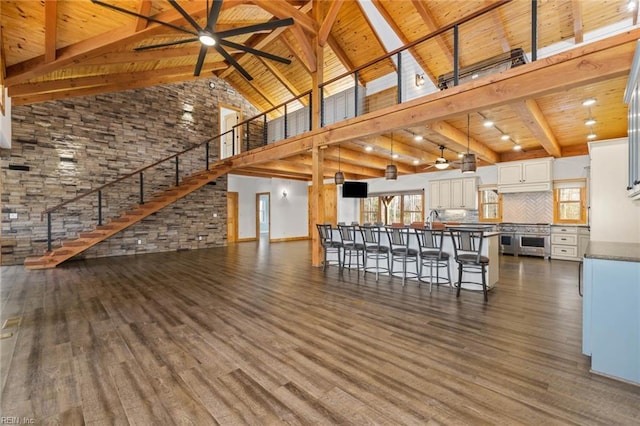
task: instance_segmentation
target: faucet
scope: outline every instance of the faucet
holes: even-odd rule
[[[430,211],[428,216],[427,219],[427,223],[430,228],[434,220],[435,219],[439,218],[439,214],[437,210],[436,211],[435,209]]]

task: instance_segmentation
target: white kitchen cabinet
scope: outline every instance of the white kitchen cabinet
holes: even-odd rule
[[[455,209],[477,209],[477,192],[476,178],[463,178],[459,179],[451,179],[451,197],[450,208]]]
[[[448,179],[431,181],[429,184],[429,209],[477,209],[477,181],[474,176],[473,178]]]
[[[497,164],[498,176],[498,191],[502,193],[527,192],[538,191],[550,191],[552,188],[552,173],[553,169],[552,158],[543,158],[545,159],[525,160],[525,161],[501,163]]]
[[[446,209],[450,208],[451,202],[451,180],[438,180],[429,182],[429,209]]]
[[[552,225],[551,230],[551,258],[555,259],[579,261],[583,258],[589,239],[589,230],[587,227],[579,226]]]

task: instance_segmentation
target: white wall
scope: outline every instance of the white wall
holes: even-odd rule
[[[624,242],[640,243],[640,203],[632,201],[626,194],[628,166],[628,151],[627,138],[589,144],[591,162],[590,177],[590,221],[591,229],[590,240],[595,241]]]
[[[276,239],[308,236],[308,207],[307,182],[282,179],[260,178],[232,175],[228,176],[228,192],[239,192],[238,238],[243,239],[256,237],[256,193],[265,192],[270,194],[270,212],[271,218],[270,239]],[[283,198],[283,190],[287,191],[287,196]]]
[[[11,100],[7,94],[7,90],[5,87],[5,95],[4,99],[5,101],[5,105],[4,114],[0,114],[0,148],[11,148],[12,131],[11,122]]]

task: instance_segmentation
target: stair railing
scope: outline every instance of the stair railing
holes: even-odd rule
[[[154,193],[172,186],[178,186],[182,178],[200,171],[209,170],[210,164],[217,159],[220,155],[212,155],[211,143],[228,135],[234,140],[237,128],[213,137],[132,172],[119,177],[105,184],[45,210],[41,214],[41,221],[46,214],[47,222],[47,253],[52,251],[54,224],[52,215],[64,208],[71,208],[71,215],[77,219],[67,219],[69,223],[65,223],[61,233],[65,233],[66,228],[85,230],[84,221],[79,218],[84,209],[81,207],[73,207],[93,196],[93,201],[89,201],[90,211],[95,211],[94,219],[98,226],[102,226],[107,215],[120,214],[124,209],[123,204],[130,206],[134,204],[144,205],[150,193]],[[131,181],[137,179],[136,194],[132,195],[130,190],[125,190],[132,187]],[[121,184],[125,184],[124,190],[120,191],[116,188]],[[108,199],[104,196],[108,190],[113,195]]]

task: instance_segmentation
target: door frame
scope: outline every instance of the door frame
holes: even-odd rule
[[[235,111],[237,118],[237,124],[243,121],[242,109],[227,104],[221,103],[218,106],[218,134],[222,134],[224,122],[223,109]],[[234,139],[235,148],[234,150],[237,156],[241,151],[242,143],[242,131],[235,133],[235,141]],[[222,159],[224,154],[223,147],[223,138],[219,138],[219,158]]]
[[[239,198],[239,192],[227,192],[227,244],[232,243],[238,242],[239,236],[239,216],[239,204],[238,206]],[[230,208],[233,215],[234,220],[233,222],[234,226],[229,227],[232,217],[232,216],[229,212]]]
[[[268,222],[268,233],[269,241],[271,241],[271,213],[270,204],[271,192],[257,192],[256,195],[255,216],[256,218],[256,239],[260,242],[260,218],[259,214],[260,210],[260,197],[266,194],[267,200]]]

